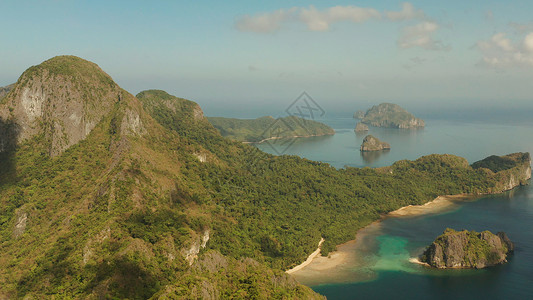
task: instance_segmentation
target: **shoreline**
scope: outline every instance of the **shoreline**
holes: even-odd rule
[[[335,135],[335,131],[334,133],[326,134],[313,135],[295,136],[277,137],[272,137],[264,139],[260,141],[252,142],[248,141],[244,141],[241,143],[248,144],[260,144],[267,141],[272,140],[282,139],[299,138],[306,138],[313,137],[328,136]]]
[[[314,258],[320,254],[321,248],[322,245],[325,240],[324,238],[320,238],[322,239],[319,241],[317,249],[312,253],[311,253],[305,261],[298,265],[286,271],[286,273],[290,274],[300,270],[308,265],[312,262]]]
[[[414,258],[410,258],[409,261],[411,263],[421,265],[428,267],[432,267],[429,264],[421,261],[417,258],[416,257]]]
[[[379,219],[358,230],[354,240],[351,240],[337,246],[336,250],[332,252],[327,256],[320,255],[320,249],[318,249],[309,256],[306,261],[296,267],[285,272],[295,277],[298,281],[310,283],[329,281],[338,282],[338,278],[342,278],[349,270],[345,270],[344,266],[359,262],[361,258],[357,255],[356,250],[362,251],[366,251],[367,241],[364,240],[371,233],[380,230],[380,223],[384,220],[391,217],[399,218],[404,217],[410,217],[427,214],[436,213],[457,206],[458,202],[479,198],[484,195],[460,194],[455,195],[449,195],[439,196],[431,201],[421,205],[411,205],[405,206],[381,216]],[[416,258],[412,258],[409,262],[420,264],[424,264],[421,262],[415,262]]]

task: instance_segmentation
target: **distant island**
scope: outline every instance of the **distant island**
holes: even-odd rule
[[[425,122],[421,119],[417,118],[413,115],[398,105],[390,103],[381,103],[380,105],[374,106],[365,112],[361,111],[357,111],[354,115],[354,119],[360,119],[362,123],[377,127],[381,127],[405,129],[423,128],[425,126]]]
[[[367,135],[363,140],[363,142],[360,148],[361,152],[376,151],[387,150],[391,148],[389,144],[380,140],[377,138],[371,135]]]
[[[429,246],[421,257],[420,261],[436,268],[474,268],[479,269],[502,264],[507,262],[507,256],[514,251],[514,245],[503,231],[494,234],[489,231],[484,231],[480,233],[466,230],[458,231],[448,228]]]
[[[243,142],[258,143],[271,139],[294,137],[305,137],[331,135],[336,134],[332,128],[325,124],[315,121],[292,116],[276,119],[270,116],[266,116],[255,119],[244,119],[217,117],[207,117],[208,121],[220,132],[222,136],[235,140]]]
[[[369,127],[367,125],[360,122],[359,121],[356,125],[356,126],[354,130],[357,134],[358,133],[369,131]]]

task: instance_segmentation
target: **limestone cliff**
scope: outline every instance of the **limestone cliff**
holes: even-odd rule
[[[488,231],[478,232],[465,230],[461,231],[456,231],[452,229],[446,229],[442,235],[438,237],[426,250],[419,260],[428,264],[432,267],[441,268],[474,268],[479,269],[500,264],[506,263],[508,255],[514,250],[514,245],[504,232],[498,232],[496,235]]]
[[[360,150],[364,152],[371,151],[375,151],[386,150],[391,148],[389,144],[385,142],[383,142],[377,138],[371,135],[367,135],[364,139],[362,144],[360,148]]]
[[[496,156],[494,155],[472,164],[473,169],[483,169],[489,177],[493,177],[496,181],[496,185],[490,189],[490,193],[500,193],[512,189],[517,186],[528,184],[528,180],[531,179],[531,175],[532,171],[531,166],[531,157],[529,153],[514,153],[503,156]]]
[[[122,92],[112,79],[95,64],[73,56],[58,56],[26,70],[12,87],[12,91],[2,101],[0,105],[0,122],[5,123],[10,122],[14,128],[16,144],[37,136],[43,136],[44,141],[48,146],[50,156],[57,156],[73,145],[86,138],[96,125],[121,97]],[[14,138],[1,134],[0,139],[0,144],[7,144],[9,139]]]

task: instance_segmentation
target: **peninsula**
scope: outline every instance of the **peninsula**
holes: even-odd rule
[[[238,141],[250,143],[259,143],[266,140],[282,138],[305,137],[332,135],[336,132],[329,126],[320,122],[301,118],[294,116],[290,116],[276,119],[270,116],[266,116],[255,119],[243,119],[216,117],[207,117],[208,121],[218,130],[222,136]]]

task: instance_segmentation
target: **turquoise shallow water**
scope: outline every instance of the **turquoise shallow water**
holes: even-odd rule
[[[372,250],[364,253],[364,270],[354,270],[372,273],[371,280],[359,281],[361,277],[345,278],[338,284],[318,284],[311,287],[331,299],[533,299],[533,186],[529,185],[500,195],[494,195],[463,203],[453,210],[441,213],[411,217],[389,218],[380,223],[379,229],[368,236]],[[501,155],[514,152],[533,152],[533,125],[521,123],[515,124],[495,124],[491,122],[470,123],[427,120],[427,128],[420,130],[410,131],[376,128],[371,128],[370,133],[391,144],[391,151],[371,156],[362,156],[358,149],[364,135],[357,135],[353,132],[354,120],[348,118],[324,120],[338,132],[335,136],[296,140],[284,153],[297,155],[311,159],[327,162],[337,167],[350,166],[360,167],[367,166],[376,167],[389,165],[400,159],[413,159],[432,153],[447,153],[462,156],[473,162],[493,154]],[[457,229],[505,231],[516,244],[516,250],[508,264],[483,270],[432,270],[409,262],[409,257],[415,257],[447,227]],[[264,151],[275,153],[268,145],[258,145]]]

